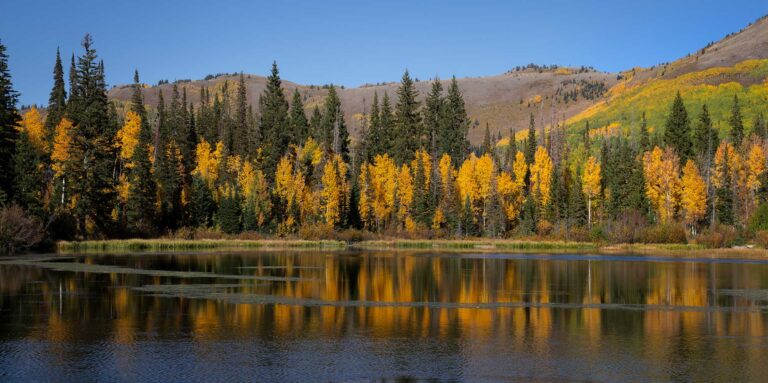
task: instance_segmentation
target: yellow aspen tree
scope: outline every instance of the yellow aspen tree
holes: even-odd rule
[[[518,183],[508,172],[500,172],[496,179],[496,188],[502,201],[505,215],[507,221],[511,222],[518,218],[524,199],[523,188],[522,182]]]
[[[369,168],[370,172],[372,195],[372,207],[373,215],[376,221],[376,225],[378,229],[386,225],[393,212],[396,200],[396,179],[398,175],[398,171],[394,161],[386,154],[375,156],[373,166]]]
[[[600,194],[601,188],[601,165],[594,156],[590,156],[584,166],[582,174],[582,190],[588,199],[587,203],[588,211],[588,224],[591,228],[592,214],[592,201]]]
[[[196,147],[195,156],[195,169],[192,173],[199,176],[208,184],[209,188],[214,189],[215,183],[218,180],[220,167],[222,165],[223,145],[221,142],[217,142],[215,151],[211,149],[211,145],[202,138]]]
[[[517,151],[512,167],[513,180],[522,191],[525,181],[525,176],[528,170],[528,165],[527,165],[524,153],[521,151]]]
[[[322,182],[323,188],[321,194],[323,209],[323,216],[327,225],[334,226],[341,222],[344,207],[346,206],[349,185],[346,180],[347,172],[347,165],[339,155],[333,154],[327,161],[324,167],[322,178]]]
[[[132,158],[135,149],[139,141],[139,134],[141,127],[141,117],[136,113],[130,111],[126,113],[124,125],[118,131],[116,135],[116,145],[118,146],[120,158],[125,162],[127,168],[132,168],[128,161]]]
[[[661,222],[668,222],[673,219],[679,200],[680,183],[679,178],[679,160],[676,154],[669,148],[663,151],[658,146],[652,150],[647,152],[643,156],[643,168],[645,180],[645,187],[646,195],[657,214]]]
[[[539,197],[539,205],[542,209],[549,205],[551,198],[551,183],[553,166],[552,161],[547,151],[543,146],[539,146],[535,152],[534,161],[530,166],[531,180],[531,189],[535,196]]]
[[[706,184],[699,172],[698,168],[692,159],[688,159],[682,171],[680,203],[684,222],[691,227],[691,233],[695,235],[695,224],[705,216],[706,212]]]
[[[421,187],[425,190],[429,190],[431,185],[432,167],[432,161],[431,157],[427,151],[422,149],[415,152],[415,158],[411,162],[411,170],[415,173],[417,166],[421,166],[423,170],[424,176],[424,181],[423,185],[415,185],[415,187]]]
[[[250,208],[244,211],[255,215],[257,225],[262,226],[265,222],[271,207],[269,186],[263,171],[256,166],[251,161],[245,160],[241,162],[241,166],[237,173],[237,185],[243,198],[244,205]]]
[[[68,118],[63,118],[57,126],[55,131],[53,147],[51,155],[52,169],[54,173],[54,181],[56,190],[60,200],[60,205],[64,206],[66,202],[66,175],[68,168],[68,164],[70,157],[70,149],[72,145],[72,141],[71,132],[73,128],[72,122]]]
[[[397,179],[397,204],[398,208],[397,215],[400,224],[404,226],[407,230],[409,227],[408,222],[411,218],[410,213],[410,207],[413,201],[414,191],[413,178],[409,167],[407,164],[403,164],[399,172]]]
[[[371,193],[371,183],[369,169],[370,165],[367,163],[363,163],[360,168],[358,179],[359,193],[358,209],[361,220],[366,228],[370,228],[370,223],[373,217],[371,203],[372,198]]]
[[[35,149],[41,153],[46,154],[49,152],[49,147],[47,139],[48,133],[43,122],[40,114],[37,108],[33,106],[24,114],[19,129],[20,130],[26,131],[29,140]]]

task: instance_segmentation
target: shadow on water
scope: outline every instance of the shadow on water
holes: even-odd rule
[[[0,380],[226,381],[231,380],[276,381],[663,381],[692,380],[721,381],[761,380],[768,372],[768,262],[654,257],[569,255],[417,254],[381,252],[303,252],[281,252],[52,256],[17,257],[0,260]]]

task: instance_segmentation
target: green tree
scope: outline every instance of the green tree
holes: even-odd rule
[[[374,91],[373,101],[371,107],[370,120],[366,137],[367,143],[367,148],[366,161],[371,162],[375,156],[384,153],[383,134],[381,125],[380,112],[378,98],[378,93]]]
[[[467,138],[469,130],[470,122],[467,113],[464,99],[455,76],[454,76],[448,89],[447,95],[445,100],[443,122],[441,132],[437,138],[438,153],[444,152],[450,154],[454,166],[458,166],[463,162],[467,155],[469,150],[469,142]]]
[[[192,180],[188,214],[188,220],[190,224],[196,227],[208,227],[212,222],[213,215],[216,210],[216,206],[209,189],[204,180],[198,176],[193,176]]]
[[[406,70],[402,78],[400,86],[397,92],[398,96],[398,100],[395,111],[395,123],[393,149],[393,157],[398,164],[410,162],[413,158],[415,151],[423,146],[423,140],[421,114],[419,112],[420,103],[417,99],[418,95],[415,85],[407,70]]]
[[[487,153],[491,155],[493,155],[493,145],[489,128],[489,124],[487,123],[486,122],[484,138],[482,146],[483,153]]]
[[[224,232],[228,234],[234,234],[240,232],[241,228],[241,206],[238,195],[236,193],[233,195],[226,195],[221,198],[216,216],[218,227]]]
[[[330,151],[341,155],[345,162],[349,162],[349,134],[344,119],[341,102],[336,91],[335,86],[331,85],[325,100],[325,109],[323,116],[321,127],[322,132],[321,141]]]
[[[731,128],[731,135],[733,143],[736,147],[740,147],[741,144],[744,138],[744,129],[743,122],[739,100],[737,95],[734,95],[733,102],[729,124]]]
[[[526,148],[525,153],[526,163],[531,164],[534,162],[535,153],[537,149],[537,143],[535,127],[535,122],[534,117],[532,112],[530,115],[528,135]]]
[[[644,110],[642,113],[640,131],[640,139],[639,143],[641,151],[643,152],[647,151],[651,149],[649,132],[648,131],[647,124],[646,113]]]
[[[248,134],[250,130],[248,122],[248,105],[245,80],[241,71],[239,78],[235,102],[235,111],[233,127],[232,141],[233,154],[239,155],[244,159],[252,154],[249,145]]]
[[[386,153],[393,157],[395,149],[394,145],[396,132],[395,127],[395,118],[393,114],[389,97],[387,92],[385,90],[381,106],[379,121],[380,123],[380,130],[382,139],[380,149],[382,154]]]
[[[59,49],[57,47],[56,58],[53,73],[54,84],[50,93],[48,106],[46,109],[47,114],[45,122],[46,130],[50,133],[54,132],[56,126],[64,116],[66,109],[66,100],[67,96],[65,86],[63,71],[62,61],[61,61]]]
[[[133,165],[128,176],[130,185],[126,210],[129,229],[145,234],[152,234],[155,229],[155,209],[156,185],[152,175],[149,149],[152,144],[152,133],[147,118],[147,114],[144,105],[138,71],[134,72],[134,90],[131,105],[132,111],[141,117],[141,122],[137,144],[130,161]]]
[[[26,130],[22,130],[19,135],[13,160],[15,166],[14,173],[14,199],[29,213],[40,218],[43,216],[43,194],[45,186],[44,161],[45,156],[33,144],[30,140]]]
[[[309,136],[309,124],[305,112],[302,97],[298,89],[294,91],[290,109],[290,118],[294,144],[303,144]]]
[[[683,164],[692,156],[692,148],[690,127],[690,123],[686,109],[682,98],[679,91],[676,96],[671,107],[665,126],[664,141],[667,146],[675,149],[680,159],[680,163]]]
[[[759,112],[755,118],[753,126],[753,132],[759,137],[764,139],[768,138],[768,130],[766,127],[766,121],[762,112]]]
[[[276,62],[273,62],[271,73],[267,80],[267,85],[260,99],[260,128],[261,140],[264,157],[264,170],[267,177],[272,181],[278,163],[281,157],[287,152],[290,141],[290,123],[288,114],[289,106],[281,86],[281,81]]]
[[[447,152],[448,148],[438,146],[438,136],[451,134],[442,126],[444,125],[445,101],[442,94],[443,88],[439,78],[435,78],[432,84],[431,90],[426,99],[423,114],[424,129],[428,136],[430,153],[435,158],[442,154]]]
[[[719,144],[719,138],[716,130],[713,128],[711,119],[706,104],[704,104],[696,122],[693,134],[693,151],[707,161],[711,160],[715,150]]]
[[[15,150],[15,143],[18,135],[16,128],[21,119],[17,110],[16,105],[18,98],[18,94],[13,88],[11,77],[8,66],[8,56],[6,53],[6,48],[0,41],[0,206],[9,200],[12,195],[13,181],[13,157]]]

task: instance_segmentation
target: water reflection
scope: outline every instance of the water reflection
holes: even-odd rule
[[[458,256],[453,254],[427,256],[398,253],[293,253],[122,255],[91,255],[66,259],[26,258],[0,261],[0,378],[52,377],[14,363],[33,361],[46,368],[73,377],[94,372],[72,370],[73,360],[119,374],[133,372],[117,380],[134,380],[147,366],[156,365],[153,377],[206,381],[215,373],[244,373],[243,357],[254,380],[347,380],[407,377],[468,380],[528,379],[653,380],[752,380],[768,374],[768,343],[765,337],[768,291],[768,263],[649,261],[620,258]],[[189,371],[189,362],[209,366],[208,370]],[[169,369],[175,365],[184,366],[187,376]]]

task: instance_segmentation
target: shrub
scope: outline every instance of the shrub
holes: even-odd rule
[[[17,250],[22,249],[27,249],[40,243],[44,238],[44,231],[42,223],[36,218],[32,217],[28,217],[22,208],[15,204],[10,206],[0,209],[0,253],[13,253]]]
[[[764,248],[768,249],[768,230],[761,230],[756,232],[755,237],[755,242],[760,246]]]
[[[683,244],[687,243],[686,230],[682,224],[676,223],[662,223],[664,224],[659,224],[648,227],[643,231],[643,242],[648,243],[678,243]]]
[[[729,247],[733,246],[738,238],[737,230],[732,226],[720,224],[716,224],[716,225],[703,231],[696,239],[696,242],[712,248]]]
[[[768,231],[768,203],[761,203],[754,213],[750,218],[748,225],[749,231],[755,233],[759,231]]]
[[[548,236],[553,231],[553,227],[552,223],[545,219],[541,219],[537,224],[537,226],[536,230],[538,235],[541,236]]]
[[[637,210],[632,209],[623,211],[617,215],[616,220],[607,221],[604,225],[604,231],[607,241],[614,243],[634,243],[643,241],[643,234],[648,225],[645,215]]]

